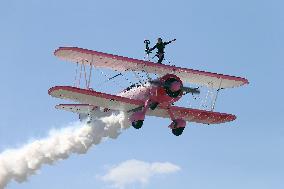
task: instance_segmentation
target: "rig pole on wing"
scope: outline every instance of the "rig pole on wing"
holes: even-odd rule
[[[150,61],[150,55],[149,54],[151,53],[149,45],[150,45],[150,40],[146,39],[144,40],[145,48],[145,55],[144,60],[146,61]],[[150,82],[152,79],[149,74],[149,73],[145,71],[147,77]]]

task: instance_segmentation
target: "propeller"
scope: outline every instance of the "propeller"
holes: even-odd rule
[[[190,93],[193,94],[200,94],[200,92],[199,87],[195,88],[187,87],[183,87],[182,89],[185,95],[186,94]]]
[[[180,89],[183,91],[183,94],[189,94],[187,93],[196,94],[200,94],[200,91],[198,87],[196,88],[189,87],[185,87],[183,86],[178,89],[174,89],[179,87],[178,86],[178,85],[174,83],[162,83],[161,81],[157,80],[150,80],[152,81],[148,81],[152,84],[158,86],[162,86],[166,88],[173,88],[174,90],[175,91],[176,91]],[[175,84],[175,86],[172,85]]]

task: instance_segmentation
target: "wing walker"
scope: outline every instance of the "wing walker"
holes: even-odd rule
[[[169,127],[174,135],[178,136],[182,134],[187,122],[193,122],[207,124],[218,124],[232,121],[236,119],[235,115],[224,113],[214,112],[215,106],[219,91],[222,89],[238,87],[249,83],[247,79],[239,77],[232,76],[178,67],[170,65],[162,64],[160,59],[165,57],[159,56],[159,63],[150,62],[149,49],[154,50],[149,47],[150,41],[146,39],[144,42],[146,46],[145,52],[146,56],[144,60],[141,60],[75,47],[61,47],[54,51],[54,55],[62,60],[76,63],[80,71],[79,77],[76,70],[75,82],[74,86],[56,86],[49,89],[48,93],[53,97],[70,100],[76,102],[76,104],[60,104],[55,106],[58,109],[70,111],[79,114],[80,119],[87,118],[91,120],[93,116],[98,113],[116,111],[123,111],[127,113],[132,126],[136,129],[141,129],[146,115],[172,119]],[[116,95],[96,91],[90,87],[93,68],[100,69],[110,69],[119,73],[107,80],[112,80],[126,73],[131,72],[140,79],[142,74],[146,75],[144,80],[139,80],[139,82],[131,85]],[[207,109],[197,108],[188,108],[176,106],[173,104],[180,100],[182,96],[187,94],[200,95],[201,91],[201,86],[215,92],[207,94],[202,101],[206,100],[211,97]],[[85,78],[85,87],[81,87],[82,83],[80,83],[81,77]],[[185,84],[197,86],[198,87],[191,87],[185,86]],[[76,77],[80,78],[76,84]]]

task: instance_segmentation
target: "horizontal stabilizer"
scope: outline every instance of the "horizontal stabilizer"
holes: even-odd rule
[[[96,110],[98,107],[86,104],[58,104],[60,105],[56,105],[55,108],[58,109],[68,111],[75,113],[82,114],[87,114],[91,112],[92,111]]]

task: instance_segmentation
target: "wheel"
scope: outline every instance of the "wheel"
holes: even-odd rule
[[[172,129],[172,133],[176,136],[178,136],[182,134],[184,129],[184,127],[180,127],[178,128]]]
[[[140,129],[142,127],[143,123],[144,120],[140,120],[132,122],[132,126],[136,129]]]

